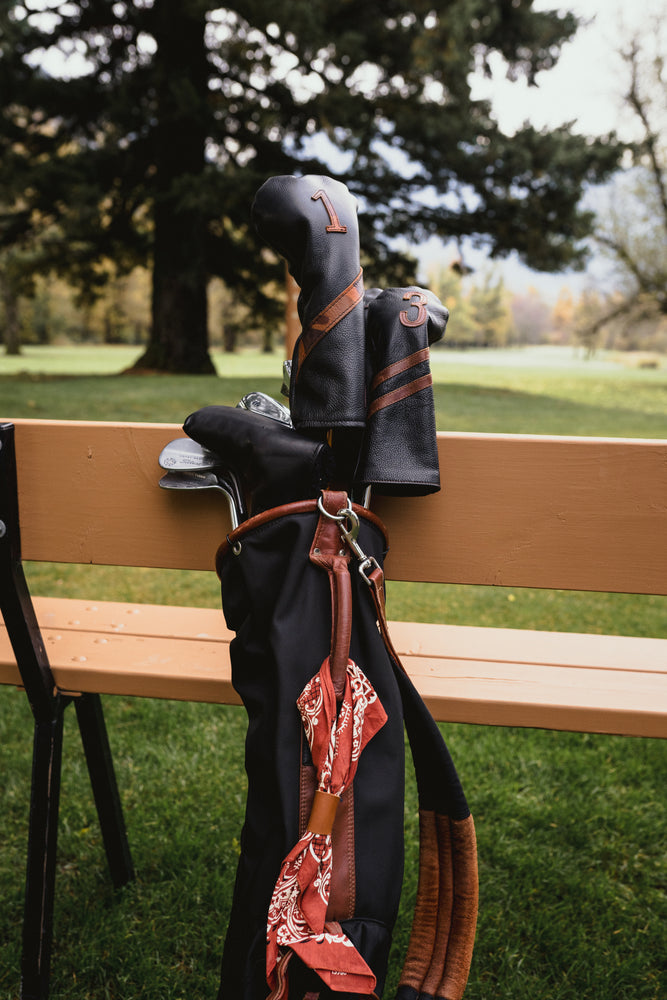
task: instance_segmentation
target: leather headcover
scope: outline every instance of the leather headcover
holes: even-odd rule
[[[363,280],[360,258],[356,200],[344,184],[329,177],[310,175],[299,177],[287,175],[268,179],[257,192],[252,209],[252,218],[259,235],[287,260],[290,271],[300,287],[298,306],[302,329],[293,353],[289,404],[296,429],[363,428],[366,416],[365,395]]]
[[[371,289],[365,293],[366,329],[369,372],[367,425],[354,478],[356,484],[372,484],[376,493],[397,495],[422,495],[437,491],[440,487],[434,403],[428,346],[443,337],[449,313],[438,298],[429,291],[414,286],[405,288]]]
[[[275,420],[252,411],[227,406],[209,405],[187,416],[183,429],[191,438],[220,456],[222,465],[230,468],[241,477],[243,489],[250,495],[250,509],[253,514],[298,499],[317,497],[320,491],[334,476],[334,462],[331,450],[326,444],[314,441]]]

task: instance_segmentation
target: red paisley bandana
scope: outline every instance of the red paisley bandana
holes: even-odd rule
[[[307,966],[315,971],[331,990],[371,995],[377,982],[372,971],[338,924],[326,922],[332,867],[331,833],[316,832],[308,828],[285,859],[270,903],[267,928],[267,982],[272,991],[270,1000],[281,1000],[287,993],[286,969],[292,953],[297,954]],[[338,712],[328,657],[318,673],[310,680],[297,700],[318,778],[318,791],[338,798],[353,779],[362,750],[385,723],[387,717],[374,689],[362,671],[352,660],[348,661],[343,700]]]

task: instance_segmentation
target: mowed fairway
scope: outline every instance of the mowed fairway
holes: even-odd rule
[[[479,1000],[665,1000],[667,990],[667,742],[528,730],[446,725],[443,730],[462,777],[476,819],[480,862],[480,915],[477,944],[467,998]],[[116,894],[111,887],[73,713],[67,712],[51,997],[61,1000],[215,998],[246,794],[243,764],[244,712],[230,707],[107,698],[105,708],[137,872],[137,882]],[[570,349],[538,348],[499,352],[432,352],[439,430],[667,438],[667,366],[643,369],[627,358],[582,360]],[[281,354],[215,355],[219,378],[118,375],[138,354],[126,348],[34,348],[17,360],[0,356],[0,418],[22,417],[181,422],[190,411],[210,403],[234,404],[250,388],[280,394]],[[667,636],[667,598],[395,584],[389,587],[389,616],[458,623]],[[25,694],[0,687],[0,1000],[17,998],[32,727]],[[215,575],[40,565],[27,567],[32,590],[110,599],[220,605]],[[414,901],[417,842],[414,788],[409,784],[406,810],[407,843],[404,894],[386,996],[393,997]]]

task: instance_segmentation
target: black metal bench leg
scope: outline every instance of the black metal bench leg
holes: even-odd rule
[[[48,995],[53,925],[54,894],[63,732],[63,706],[59,705],[54,718],[35,722],[34,733],[32,776],[23,936],[21,1000],[46,1000]]]
[[[71,699],[58,693],[22,567],[14,431],[13,424],[0,422],[0,606],[35,722],[21,970],[21,1000],[45,1000],[48,996],[53,924],[58,815],[61,771],[64,710]],[[95,695],[84,695],[75,699],[78,719],[108,860],[114,885],[121,886],[134,876],[100,699]]]
[[[101,702],[99,695],[88,693],[74,699],[77,717],[108,862],[113,885],[117,888],[134,879],[134,871],[123,814]]]

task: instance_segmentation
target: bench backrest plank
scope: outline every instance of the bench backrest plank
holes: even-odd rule
[[[663,594],[667,594],[667,441],[440,433],[439,444],[443,489],[433,496],[418,499],[376,498],[372,506],[387,525],[391,549],[385,569],[391,579]],[[211,570],[216,548],[230,527],[223,497],[217,494],[185,495],[159,489],[158,453],[169,440],[184,434],[178,425],[98,422],[15,420],[23,558],[30,560]]]

